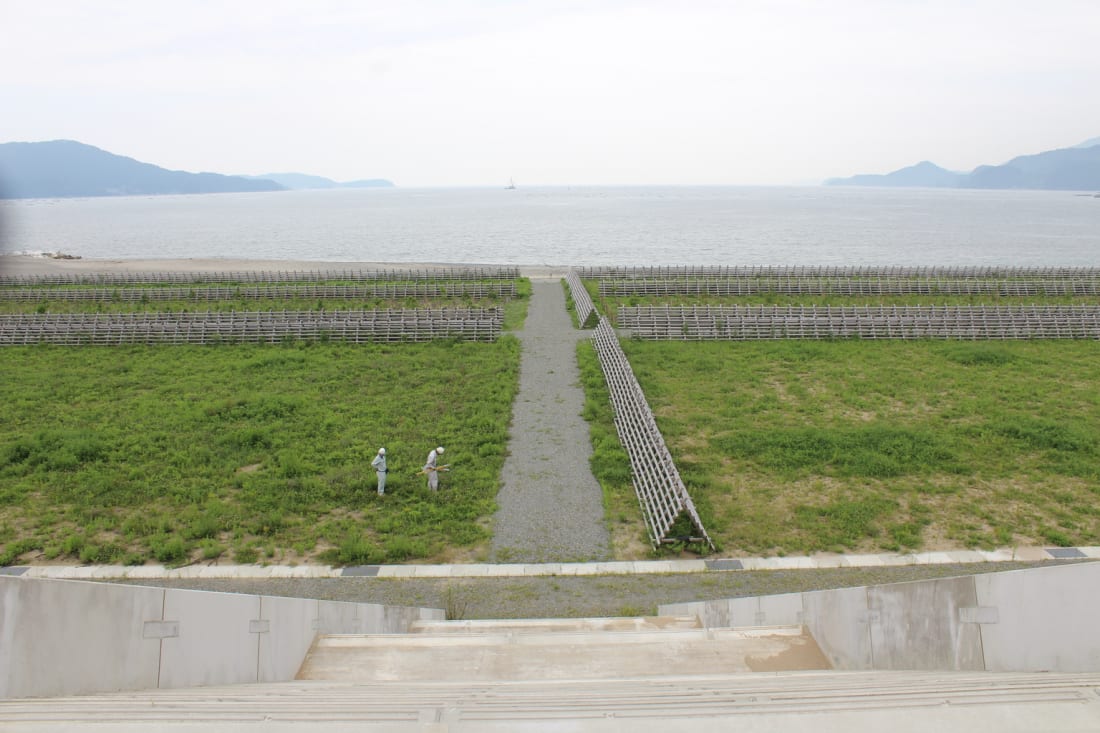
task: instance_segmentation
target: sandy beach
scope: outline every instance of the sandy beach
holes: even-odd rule
[[[147,272],[218,272],[367,270],[396,270],[460,267],[508,267],[496,264],[440,263],[344,262],[293,260],[271,260],[211,258],[165,259],[111,259],[57,258],[45,255],[2,254],[0,258],[0,274],[7,276],[37,276],[73,273]],[[567,274],[569,267],[535,266],[519,266],[521,275],[530,278],[562,278]]]

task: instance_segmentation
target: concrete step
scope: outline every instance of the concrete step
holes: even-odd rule
[[[424,633],[443,634],[561,632],[574,631],[578,632],[591,631],[616,632],[652,631],[670,629],[698,629],[703,627],[697,615],[686,616],[629,617],[594,618],[539,619],[505,619],[437,621],[429,620],[413,621],[409,627],[409,633]]]
[[[788,670],[827,669],[831,666],[812,637],[800,626],[729,629],[703,629],[691,619],[674,617],[666,619],[606,619],[461,622],[435,622],[418,625],[417,633],[402,635],[328,635],[317,638],[296,676],[301,680],[327,680],[360,683],[401,680],[471,682],[572,679],[603,679],[668,675],[723,674]]]
[[[377,682],[366,685],[316,681],[150,691],[34,700],[0,700],[0,731],[50,733],[79,730],[172,732],[209,731],[431,731],[435,733],[502,733],[506,731],[680,732],[728,729],[833,733],[936,731],[995,730],[1006,733],[1041,730],[1090,731],[1100,730],[1100,674],[1042,674],[818,671],[749,675],[707,675],[525,682]]]

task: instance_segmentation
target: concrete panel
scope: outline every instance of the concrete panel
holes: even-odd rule
[[[294,679],[301,664],[313,642],[316,634],[315,629],[318,602],[304,599],[263,596],[260,600],[260,619],[266,623],[266,629],[256,629],[258,644],[258,682],[276,682]]]
[[[801,594],[794,593],[772,596],[748,597],[663,605],[658,610],[661,615],[694,615],[700,618],[707,628],[791,625],[802,625],[803,611]]]
[[[132,588],[79,581],[42,580],[3,576],[0,582],[0,698],[55,696],[156,687],[161,640],[143,638],[145,621],[160,621],[164,590],[151,588]]]
[[[959,608],[978,606],[973,577],[954,578],[871,587],[867,593],[874,668],[900,670],[982,670],[984,666],[980,631],[978,625],[960,622]]]
[[[318,601],[316,614],[316,634],[337,634],[368,633],[367,629],[371,626],[370,616],[377,616],[377,624],[381,624],[381,612],[366,607],[370,604],[361,604],[333,601]]]
[[[758,626],[801,625],[803,621],[803,601],[801,592],[786,594],[760,597],[758,608],[753,625]]]
[[[389,606],[383,606],[384,615],[382,629],[373,633],[405,633],[414,621],[423,620],[444,620],[445,612],[441,609],[424,609],[413,607]]]
[[[705,613],[706,607],[709,602],[699,601],[693,602],[686,602],[658,605],[657,612],[657,616],[679,616],[684,617],[691,616],[702,620]]]
[[[742,627],[758,625],[757,621],[760,611],[760,603],[758,597],[741,597],[729,599],[725,613],[731,627]]]
[[[978,602],[981,607],[997,609],[995,618],[987,613],[983,620],[997,622],[979,624],[988,671],[1026,671],[1095,672],[1100,669],[1100,563],[1086,563],[982,575],[975,578]]]
[[[872,670],[873,659],[870,627],[868,622],[867,587],[857,587],[827,591],[809,592],[802,594],[804,622],[835,670]]]
[[[250,632],[250,622],[260,618],[260,596],[168,589],[165,594],[164,621],[179,621],[179,637],[162,639],[162,661],[159,687],[168,688],[258,682],[259,635]]]

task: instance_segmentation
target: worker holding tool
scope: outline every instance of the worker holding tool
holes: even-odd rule
[[[449,470],[447,465],[438,465],[438,459],[444,452],[444,447],[440,446],[430,451],[422,472],[427,474],[428,487],[433,491],[438,491],[438,472]]]

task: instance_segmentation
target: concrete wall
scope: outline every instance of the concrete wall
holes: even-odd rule
[[[293,680],[317,633],[402,633],[413,620],[445,618],[442,610],[107,584],[93,582],[46,580],[0,576],[0,698],[72,695],[106,691],[283,681]]]
[[[867,587],[664,605],[658,611],[663,615],[698,615],[708,627],[805,624],[837,670],[947,670],[1100,672],[1100,561],[1078,564]]]

